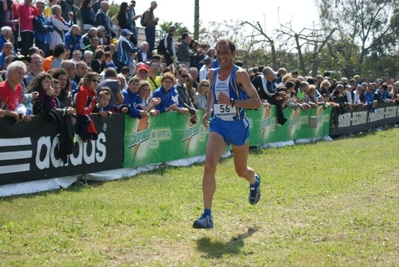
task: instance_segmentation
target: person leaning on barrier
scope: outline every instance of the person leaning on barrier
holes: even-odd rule
[[[34,104],[33,108],[34,114],[41,115],[50,123],[57,127],[57,132],[59,135],[59,151],[63,162],[67,162],[67,155],[71,154],[73,150],[73,144],[74,132],[72,124],[71,116],[75,114],[76,110],[70,106],[64,108],[60,108],[56,96],[56,92],[53,86],[53,77],[48,73],[42,72],[35,76],[28,89],[36,91],[39,95]]]
[[[29,116],[25,114],[25,110],[23,104],[22,106],[23,89],[21,84],[23,80],[25,72],[27,71],[26,65],[21,61],[14,61],[7,66],[7,72],[8,74],[6,80],[0,83],[0,98],[5,104],[2,109],[5,110],[4,115],[8,117],[13,117],[17,124],[21,120],[25,122],[29,122],[33,116]]]
[[[158,111],[157,114],[172,111],[176,111],[182,114],[188,114],[188,108],[184,107],[182,102],[179,100],[179,96],[176,87],[174,86],[175,82],[175,76],[169,72],[165,72],[161,78],[162,86],[154,91],[153,96],[160,99],[160,103],[154,107]]]

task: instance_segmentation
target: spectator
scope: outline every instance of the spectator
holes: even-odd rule
[[[136,20],[142,16],[141,14],[136,15],[135,9],[136,3],[135,1],[131,1],[129,7],[127,14],[128,12],[128,18],[131,23],[131,27],[130,29],[133,34],[132,36],[133,36],[136,41],[136,43],[133,42],[133,43],[136,47],[137,44],[138,36],[136,24]]]
[[[149,46],[147,42],[142,42],[139,47],[138,51],[137,52],[137,61],[139,62],[143,62],[143,63],[147,62],[147,55],[149,47]]]
[[[353,98],[354,104],[358,106],[363,105],[363,104],[365,101],[365,97],[363,91],[363,87],[360,85],[359,84],[356,88],[354,95],[354,100]]]
[[[316,108],[324,103],[317,101],[316,96],[315,98],[316,92],[316,87],[313,83],[312,85],[310,85],[305,96],[305,98],[304,102],[310,105],[311,108]]]
[[[23,55],[27,55],[28,53],[29,48],[33,46],[34,37],[33,26],[33,20],[35,16],[39,16],[40,14],[36,7],[32,6],[32,0],[25,0],[25,2],[19,5],[18,10],[20,17],[20,30],[22,46],[21,49],[21,54]]]
[[[149,75],[150,68],[149,67],[146,63],[139,63],[137,67],[137,76],[139,77],[140,81],[146,81],[148,79]]]
[[[96,24],[96,25],[101,26],[103,26],[105,30],[105,36],[110,39],[113,37],[112,34],[112,23],[107,13],[109,9],[109,5],[107,1],[102,1],[100,5],[100,8],[96,14],[95,18]]]
[[[195,104],[195,98],[196,90],[193,86],[193,82],[194,82],[192,77],[191,74],[188,74],[188,76],[186,80],[185,84],[187,88],[187,92],[189,93],[189,97],[190,97],[193,104]]]
[[[89,45],[91,44],[91,39],[98,36],[97,28],[90,28],[88,32],[81,37],[80,42],[80,49],[84,49]]]
[[[65,34],[65,46],[70,50],[70,54],[73,54],[74,51],[80,49],[80,41],[81,37],[80,32],[80,28],[78,25],[74,24],[75,25],[72,25],[70,30],[66,33]]]
[[[174,37],[176,33],[176,27],[172,25],[169,28],[167,37],[165,39],[165,45],[166,53],[163,55],[165,60],[166,66],[170,66],[174,61],[176,58],[176,52],[175,41]]]
[[[147,52],[147,58],[148,60],[152,59],[152,54],[155,44],[155,30],[157,23],[158,25],[159,18],[154,16],[153,12],[157,7],[158,6],[156,1],[152,1],[149,9],[144,12],[144,20],[145,28],[146,42],[148,43],[149,47],[148,51]]]
[[[93,55],[97,49],[101,49],[105,47],[104,46],[100,46],[99,43],[99,39],[98,37],[94,37],[92,38],[91,39],[91,44],[85,47],[85,51],[89,51],[93,52]]]
[[[68,22],[64,20],[64,19],[61,15],[62,11],[61,6],[57,5],[53,5],[51,9],[52,9],[53,15],[48,18],[48,21],[53,24],[54,30],[55,31],[50,32],[51,39],[50,48],[49,46],[50,52],[54,50],[56,45],[65,43],[65,40],[64,31],[67,31],[71,29],[72,23],[71,19],[73,18],[73,14],[69,12],[69,16],[70,20]]]
[[[93,113],[97,113],[103,118],[108,118],[112,116],[112,112],[109,109],[109,102],[111,98],[111,93],[112,95],[110,88],[109,88],[105,86],[103,87],[101,87],[97,93],[98,97],[98,98],[95,109],[94,108]]]
[[[187,88],[186,84],[187,80],[189,77],[188,70],[184,68],[182,68],[178,70],[177,77],[177,82],[176,87],[178,94],[179,98],[179,102],[187,109],[191,116],[193,120],[197,121],[197,117],[196,110],[190,96],[190,93]]]
[[[93,57],[95,57],[91,64],[91,69],[95,72],[99,74],[104,70],[106,66],[105,65],[105,61],[104,63],[105,57],[105,51],[102,49],[97,49],[94,54],[95,56]]]
[[[64,116],[71,115],[75,114],[75,109],[72,107],[60,108],[57,103],[55,95],[56,94],[54,89],[52,86],[52,81],[53,79],[49,73],[42,72],[35,76],[30,85],[28,89],[36,91],[40,94],[35,101],[34,108],[34,113],[43,116],[48,122],[53,124],[58,127],[65,125],[65,120]],[[72,135],[71,142],[72,142],[73,137]]]
[[[97,14],[98,10],[99,11],[101,3],[103,0],[99,0],[95,2],[91,5],[92,11],[93,9],[94,14]]]
[[[147,79],[151,89],[151,92],[153,92],[162,85],[161,82],[161,77],[159,74],[161,70],[161,65],[159,61],[152,59],[150,63],[150,68],[149,75]]]
[[[105,52],[105,57],[104,64],[105,62],[105,67],[112,67],[116,69],[118,69],[116,65],[114,63],[112,59],[112,56],[110,52],[108,51],[109,52]]]
[[[72,58],[71,59],[75,64],[79,62],[80,60],[81,62],[82,56],[82,52],[79,50],[74,50],[72,54]]]
[[[53,55],[53,60],[51,64],[51,69],[58,68],[62,67],[61,66],[62,61],[66,58],[66,48],[64,44],[63,43],[59,43],[61,44],[57,44],[54,48]]]
[[[145,81],[141,81],[139,85],[139,91],[138,91],[141,102],[139,103],[142,108],[145,109],[149,106],[151,106],[150,114],[155,114],[157,113],[155,109],[153,109],[159,102],[160,100],[157,98],[152,98],[152,93],[151,95],[150,87],[149,83]]]
[[[58,4],[58,0],[49,0],[48,3],[48,5],[46,5],[43,13],[46,18],[47,16],[47,18],[53,15],[53,13],[51,9],[54,5]]]
[[[86,63],[88,67],[91,67],[91,63],[93,59],[93,52],[88,50],[86,50],[83,55],[83,61]]]
[[[22,104],[23,89],[21,84],[23,80],[24,75],[27,70],[26,64],[21,61],[17,61],[10,63],[7,67],[7,72],[8,74],[6,80],[0,83],[0,99],[8,106],[4,113],[4,116],[11,117],[15,119],[17,124],[21,119],[26,122],[31,121],[31,116],[26,116],[25,113],[21,113],[21,118],[19,113],[17,111],[20,109],[16,109]]]
[[[271,104],[276,106],[277,118],[278,123],[282,125],[288,120],[285,118],[282,110],[283,108],[283,103],[287,101],[288,95],[283,92],[279,93],[277,90],[275,80],[275,73],[273,69],[269,67],[265,67],[267,68],[263,68],[262,73],[254,77],[251,81],[257,91],[259,96],[263,102],[267,102]]]
[[[120,6],[120,8],[117,15],[117,19],[120,29],[126,29],[130,31],[131,33],[131,27],[132,29],[131,23],[131,19],[129,19],[128,11],[129,9],[127,2],[122,2]],[[133,44],[137,44],[137,41],[135,37],[133,31],[130,35],[129,39],[132,43]]]
[[[117,79],[119,82],[119,86],[121,91],[127,88],[126,81],[126,80],[125,76],[120,73],[117,74]]]
[[[209,81],[205,79],[203,79],[199,84],[198,89],[196,94],[196,98],[195,107],[197,109],[205,110],[207,106],[207,96],[210,85]]]
[[[16,57],[16,56],[12,54],[13,55],[10,55],[6,56],[4,61],[5,69],[6,69],[8,65],[12,62],[13,62]],[[6,80],[7,76],[7,72],[6,70],[2,70],[1,73],[1,80],[4,81]]]
[[[74,78],[74,82],[77,84],[79,84],[82,78],[86,75],[88,71],[88,67],[85,61],[80,61],[76,63],[76,74]]]
[[[26,88],[28,88],[31,82],[35,76],[42,72],[43,62],[43,58],[38,54],[34,54],[31,56],[31,60],[29,64],[29,71],[24,77],[23,81]]]
[[[121,92],[119,82],[117,78],[117,73],[115,69],[111,68],[106,68],[104,74],[104,80],[98,85],[97,92],[101,87],[105,86],[109,87],[111,90],[112,95],[109,104],[109,109],[114,113],[118,113],[118,104],[122,104],[124,100],[124,98]]]
[[[15,24],[15,32],[13,33],[14,43],[15,44],[13,44],[16,50],[18,50],[19,44],[19,39],[18,41],[20,34],[19,35],[20,29],[20,17],[18,9],[19,8],[19,4],[17,0],[12,0],[13,4],[12,9],[14,20],[18,20],[18,23]]]
[[[198,87],[198,85],[199,73],[197,67],[192,67],[188,70],[193,80],[193,87],[196,91]]]
[[[209,71],[209,70],[212,64],[212,58],[208,57],[204,59],[204,64],[201,68],[199,74],[199,78],[201,81],[209,78],[207,76]]]
[[[117,50],[117,55],[119,66],[118,68],[120,69],[124,66],[129,66],[131,62],[131,54],[137,52],[137,48],[131,43],[129,39],[132,32],[131,32],[127,29],[122,29],[122,34],[119,40]]]
[[[75,11],[74,0],[61,0],[60,3],[60,5],[62,9],[62,17],[63,17],[65,21],[70,20],[71,20],[73,24],[77,24],[76,15]],[[72,16],[69,15],[72,14]]]
[[[175,83],[175,78],[173,74],[169,72],[165,72],[161,78],[162,86],[154,91],[153,96],[160,99],[160,103],[154,107],[158,114],[170,111],[176,111],[182,114],[188,114],[188,109],[184,107],[181,101],[179,101],[179,96],[177,91],[174,85]]]
[[[97,27],[97,36],[99,39],[99,44],[102,45],[110,45],[111,37],[107,37],[106,35],[104,26],[101,25]]]
[[[143,109],[140,105],[141,101],[141,99],[139,96],[138,91],[140,83],[140,80],[136,77],[134,77],[129,80],[128,84],[128,88],[123,90],[122,93],[124,97],[124,106],[122,109],[122,113],[126,114],[127,113],[132,118],[136,118],[140,119],[145,117],[149,115],[148,114],[147,111]]]
[[[80,7],[80,11],[83,22],[83,32],[85,33],[90,29],[97,26],[95,20],[95,14],[92,8],[91,7],[92,5],[91,0],[83,0]]]
[[[51,69],[49,72],[51,76],[59,81],[60,88],[60,93],[58,96],[58,98],[60,102],[64,106],[71,106],[71,102],[72,96],[70,90],[70,80],[67,73],[65,69],[61,68],[57,68],[55,69]]]
[[[189,43],[190,45],[192,39],[190,35],[187,32],[182,34],[182,42],[179,44],[177,52],[177,56],[179,63],[180,64],[184,64],[188,70],[190,67],[190,57],[191,57],[193,53],[189,46]]]
[[[100,81],[97,73],[93,72],[89,72],[84,76],[82,84],[79,91],[74,95],[74,101],[76,109],[77,118],[75,130],[77,135],[78,134],[83,141],[96,140],[98,136],[95,126],[90,116],[96,105],[96,90]]]
[[[11,27],[7,26],[3,26],[0,30],[0,49],[1,51],[5,42],[11,42],[12,44],[12,35],[13,33]]]
[[[12,40],[11,40],[15,45],[15,38],[19,37],[18,36],[18,34],[16,31],[16,25],[19,24],[19,18],[14,18],[14,11],[13,13],[14,5],[14,1],[6,0],[8,1],[3,1],[3,5],[6,9],[5,14],[5,25],[10,27],[12,31]]]
[[[76,74],[76,67],[75,63],[71,60],[63,60],[62,65],[61,63],[61,68],[65,69],[67,73],[70,83],[70,88],[73,92],[76,88],[77,90],[77,84],[74,80],[74,78]]]
[[[45,57],[49,57],[50,53],[49,49],[51,41],[51,37],[50,32],[54,31],[54,29],[52,25],[43,14],[43,12],[45,5],[43,1],[37,1],[36,3],[36,7],[39,13],[39,15],[35,17],[34,21],[33,19],[34,31],[35,45],[40,49],[42,50],[45,56]]]
[[[3,50],[4,51],[0,52],[0,69],[4,69],[6,68],[5,63],[5,58],[10,55],[14,55],[16,58],[17,54],[13,49],[13,46],[11,42],[5,42],[3,46]]]

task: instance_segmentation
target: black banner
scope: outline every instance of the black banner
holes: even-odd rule
[[[334,118],[334,107],[332,113],[332,125],[330,129],[330,135],[340,135],[362,131],[366,130],[392,123],[395,123],[399,121],[399,106],[394,103],[379,103],[374,109],[370,106],[358,107],[354,107],[351,109],[346,109],[345,113],[338,116]],[[337,120],[338,123],[334,123],[334,119]]]
[[[96,115],[91,115],[99,135],[97,140],[89,142],[84,142],[75,134],[75,141],[74,152],[69,156],[66,164],[59,158],[57,150],[58,144],[58,139],[55,126],[46,122],[41,116],[35,117],[30,123],[20,122],[15,124],[13,119],[9,118],[0,118],[0,185],[16,183],[60,177],[123,168],[123,150],[124,116],[120,114],[115,114],[107,119],[103,119]]]

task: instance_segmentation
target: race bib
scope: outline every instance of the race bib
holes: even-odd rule
[[[214,114],[219,117],[223,119],[226,118],[232,119],[235,115],[236,117],[236,107],[232,107],[231,105],[219,104],[214,104]]]

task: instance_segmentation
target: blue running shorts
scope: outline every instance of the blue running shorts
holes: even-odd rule
[[[238,146],[244,145],[249,138],[249,122],[246,117],[242,120],[229,121],[225,121],[217,117],[215,117],[210,120],[210,132],[215,132],[222,136],[227,144],[228,145],[232,144]]]

